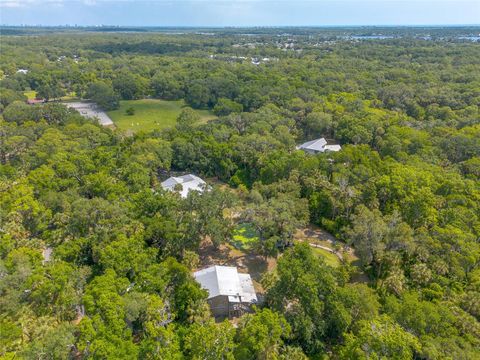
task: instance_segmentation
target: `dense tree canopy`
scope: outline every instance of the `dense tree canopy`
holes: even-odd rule
[[[256,30],[217,29],[212,35],[194,34],[65,32],[46,29],[32,37],[2,35],[0,109],[0,357],[8,359],[324,359],[478,359],[480,347],[480,46],[458,38],[458,29],[432,29],[432,39],[424,39],[426,29],[383,29],[395,38],[367,40],[345,37],[345,33],[361,37],[377,30],[320,29]],[[201,243],[208,242],[216,252],[233,244],[233,231],[240,224],[249,224],[255,238],[250,254],[275,262],[277,266],[261,272],[261,304],[236,322],[214,323],[207,302],[207,294],[190,274],[198,265]],[[187,104],[172,128],[131,134],[103,127],[56,101],[66,93],[94,101],[105,110],[116,109],[121,101],[153,97],[168,100],[184,100]],[[336,237],[335,245],[354,255],[357,261],[332,267],[307,244],[297,241],[295,233],[309,224],[321,227]],[[191,192],[186,199],[159,186],[166,174],[195,173],[208,180],[209,188],[202,194]],[[312,155],[296,150],[296,144],[320,137],[339,142],[343,150]],[[192,108],[212,109],[218,117],[205,123]],[[49,102],[33,105],[24,102],[30,90]]]

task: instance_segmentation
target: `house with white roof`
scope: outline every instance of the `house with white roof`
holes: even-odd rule
[[[182,198],[186,198],[190,191],[194,191],[203,192],[206,188],[206,183],[200,178],[192,174],[188,174],[183,176],[175,177],[171,177],[161,183],[162,188],[165,190],[177,192],[180,194]]]
[[[242,313],[250,311],[250,306],[258,302],[252,280],[249,274],[243,274],[238,272],[236,267],[222,266],[211,266],[211,267],[195,272],[194,276],[196,280],[202,288],[208,291],[208,302],[212,312],[215,317],[233,317],[240,316]]]
[[[52,254],[53,250],[51,247],[45,247],[42,251],[43,261],[42,259],[42,264],[44,265],[50,261],[51,261]]]
[[[320,138],[310,141],[306,142],[296,147],[297,150],[302,150],[306,152],[307,153],[314,154],[332,151],[336,152],[341,150],[341,146],[336,144],[331,144],[329,145],[325,139],[326,138]]]

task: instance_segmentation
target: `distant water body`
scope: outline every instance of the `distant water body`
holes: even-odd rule
[[[339,36],[339,38],[349,40],[377,40],[396,39],[406,37],[403,35],[347,35]],[[452,36],[451,39],[464,40],[475,42],[480,42],[480,35],[477,36],[473,35],[463,35],[461,36]],[[429,35],[425,36],[414,36],[412,37],[425,40],[434,40],[435,38]],[[445,37],[441,37],[441,39],[445,39]],[[412,35],[407,35],[410,36]]]
[[[480,41],[480,36],[459,36],[458,39],[465,40],[476,41],[474,42]]]

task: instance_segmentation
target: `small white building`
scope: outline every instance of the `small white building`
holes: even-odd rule
[[[44,265],[49,262],[51,261],[52,254],[53,250],[51,247],[46,247],[42,250],[42,254],[43,258],[42,263]]]
[[[203,289],[207,290],[209,294],[208,301],[212,312],[215,317],[232,317],[239,316],[246,311],[250,311],[250,306],[258,302],[252,280],[249,274],[243,274],[238,272],[236,267],[220,266],[211,266],[211,267],[195,272],[194,277]]]
[[[29,71],[30,70],[24,69],[20,69],[16,71],[16,73],[27,74]]]
[[[314,154],[326,152],[331,151],[336,152],[341,150],[341,146],[336,144],[335,145],[333,144],[329,145],[325,139],[326,138],[320,138],[318,139],[306,142],[296,147],[298,150],[302,150],[306,152],[307,153]]]
[[[186,198],[190,191],[197,191],[201,193],[206,189],[206,183],[202,179],[195,175],[191,174],[181,176],[177,177],[171,177],[161,183],[162,188],[165,190],[178,192],[182,198]]]

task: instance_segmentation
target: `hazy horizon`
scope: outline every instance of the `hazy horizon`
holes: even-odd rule
[[[22,27],[26,28],[30,27],[49,28],[84,28],[107,27],[130,28],[161,29],[250,29],[262,29],[303,28],[320,28],[392,28],[398,27],[413,28],[438,28],[475,27],[480,27],[480,23],[450,24],[373,24],[350,24],[328,25],[251,25],[195,25],[191,26],[185,25],[132,25],[106,24],[90,25],[68,24],[54,24],[50,25],[40,24],[8,24],[0,23],[0,27]]]
[[[216,0],[180,0],[174,1],[162,0],[0,0],[0,23],[5,26],[89,26],[176,27],[319,27],[364,26],[479,26],[480,0],[416,0],[371,0],[367,1],[355,0],[303,0],[297,1],[275,0],[242,0],[238,1]]]

